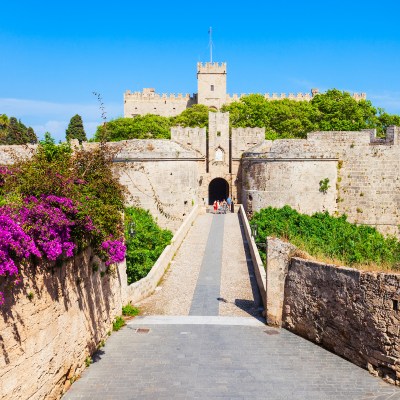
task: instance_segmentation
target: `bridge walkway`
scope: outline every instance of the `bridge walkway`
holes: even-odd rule
[[[217,215],[205,214],[197,218],[171,264],[170,268],[155,293],[140,304],[143,315],[130,321],[126,327],[111,336],[104,347],[94,357],[94,362],[65,395],[65,399],[280,399],[334,400],[339,399],[400,400],[400,389],[389,385],[347,361],[285,330],[272,329],[264,324],[261,315],[261,305],[250,257],[238,214]]]

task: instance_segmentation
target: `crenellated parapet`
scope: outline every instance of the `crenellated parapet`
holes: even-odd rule
[[[197,66],[197,72],[199,73],[210,74],[214,73],[219,74],[226,74],[227,68],[227,64],[224,62],[218,63],[220,62],[207,62],[203,63],[198,61]]]
[[[303,93],[299,92],[295,94],[293,93],[274,93],[270,94],[270,93],[261,94],[267,101],[290,99],[288,100],[301,101],[310,101],[315,96],[319,93],[318,89],[312,89],[311,93]],[[226,103],[231,103],[237,101],[246,96],[251,95],[246,93],[242,93],[240,94],[226,95]],[[352,96],[356,101],[365,100],[367,99],[366,93],[353,93]]]
[[[174,93],[164,93],[160,94],[155,92],[154,89],[143,89],[142,93],[138,91],[132,92],[128,89],[124,94],[124,99],[131,101],[158,101],[162,100],[175,101],[181,102],[179,101],[189,101],[194,99],[195,95],[191,96],[190,94],[186,94],[178,93],[177,95]]]
[[[203,156],[205,156],[206,142],[206,128],[192,127],[185,127],[177,126],[171,128],[171,140],[176,142],[180,144],[185,147],[189,147],[195,150]]]

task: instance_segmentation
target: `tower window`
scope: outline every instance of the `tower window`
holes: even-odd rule
[[[214,91],[214,85],[211,85],[211,91]]]

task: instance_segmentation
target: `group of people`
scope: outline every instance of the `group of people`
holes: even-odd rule
[[[226,199],[221,200],[223,201],[215,200],[213,204],[213,209],[215,214],[219,213],[226,214],[229,209],[231,213],[234,213],[234,204],[233,200],[229,197],[225,200]]]

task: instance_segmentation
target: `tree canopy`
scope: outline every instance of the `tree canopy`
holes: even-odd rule
[[[80,143],[87,140],[86,135],[83,124],[82,118],[80,115],[76,114],[76,115],[72,117],[69,124],[67,129],[66,130],[66,137],[67,141],[68,141],[72,139],[77,139]]]
[[[319,130],[325,131],[352,130],[371,129],[376,128],[379,135],[383,135],[388,125],[400,125],[400,116],[387,114],[383,109],[376,109],[369,100],[356,101],[349,93],[340,91],[335,88],[324,93],[316,95],[310,102],[290,100],[290,99],[268,101],[262,95],[254,94],[243,97],[238,101],[222,107],[222,112],[230,111],[231,127],[266,127],[266,139],[289,138],[305,138],[308,132]]]
[[[216,112],[216,110],[210,108],[204,105],[200,104],[196,104],[188,108],[178,115],[170,118],[172,126],[195,127],[208,127],[209,111]]]
[[[0,145],[17,145],[29,143],[37,143],[37,137],[32,127],[27,127],[19,120],[14,117],[8,117],[5,113],[0,116]]]
[[[222,112],[230,112],[230,121],[231,127],[265,127],[266,139],[293,138],[305,138],[308,132],[317,131],[343,131],[367,129],[377,129],[378,135],[383,136],[388,125],[400,125],[400,116],[386,113],[383,109],[375,108],[369,100],[361,100],[357,101],[348,93],[333,89],[324,93],[318,94],[310,101],[299,101],[288,99],[268,101],[262,94],[253,94],[242,97],[239,101],[224,105],[221,109]],[[118,118],[98,127],[94,140],[115,141],[133,139],[160,138],[169,139],[171,126],[196,127],[207,127],[209,111],[216,111],[204,105],[198,104],[185,110],[180,114],[174,117],[164,117],[150,114],[137,116],[133,118]]]
[[[140,115],[133,118],[118,118],[110,121],[98,127],[94,137],[94,141],[116,141],[132,139],[147,139],[151,138],[164,139],[170,139],[170,134],[171,122],[170,118],[149,114],[145,115]]]

